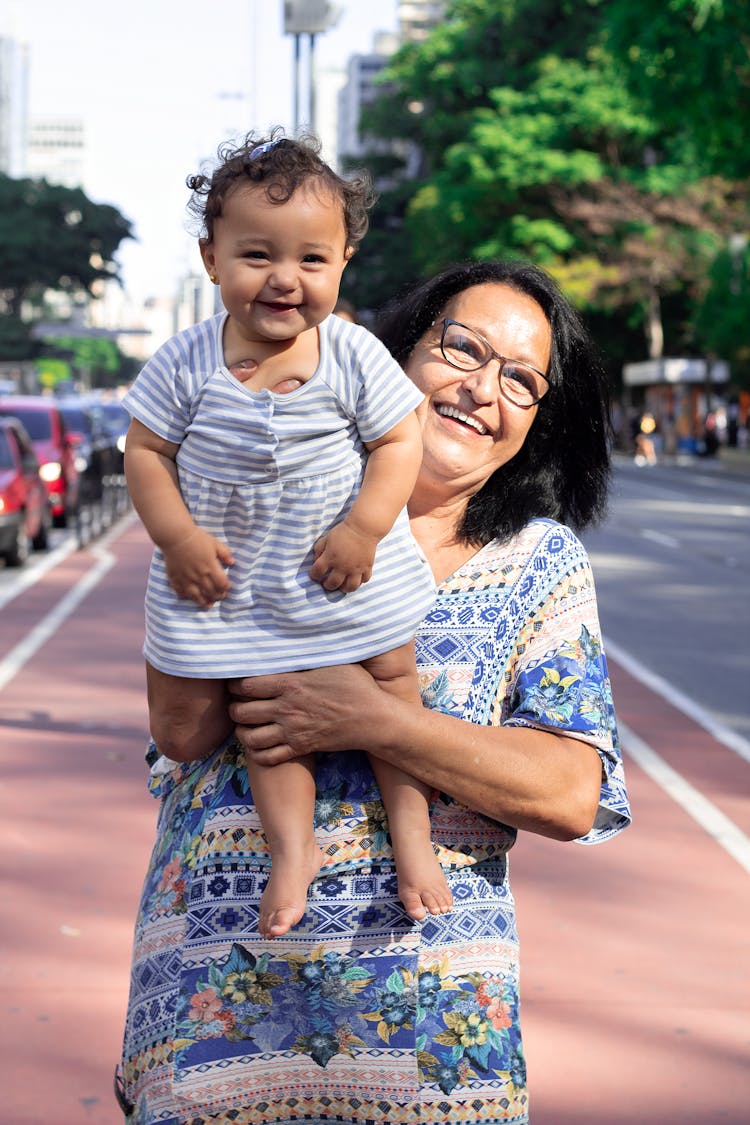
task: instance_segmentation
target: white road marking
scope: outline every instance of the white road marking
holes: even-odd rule
[[[11,585],[0,594],[0,610],[22,592],[32,586],[66,557],[77,549],[77,539],[72,533],[56,548],[46,554],[43,561],[36,563],[31,567],[27,566]]]
[[[673,537],[657,531],[643,529],[640,533],[643,538],[671,548],[678,548],[680,545],[680,541]]]
[[[710,733],[712,737],[733,751],[746,762],[750,763],[750,743],[738,733],[718,721],[706,710],[660,676],[648,669],[618,646],[614,641],[604,638],[604,653],[610,656],[638,681],[664,699]]]
[[[625,753],[634,759],[659,787],[670,797],[711,837],[750,874],[750,839],[724,814],[676,771],[642,739],[623,723],[618,723]]]
[[[133,516],[121,521],[88,550],[99,560],[56,604],[49,612],[7,655],[0,663],[0,692],[14,678],[35,654],[55,633],[84,599],[100,582],[116,562],[116,557],[107,550],[109,543],[123,533],[133,521]],[[65,544],[59,549],[61,553],[57,560],[58,562],[70,552]],[[32,577],[41,578],[40,568],[35,568]],[[53,552],[51,558],[58,552]]]

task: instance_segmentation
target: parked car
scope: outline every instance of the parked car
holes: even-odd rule
[[[124,454],[127,431],[130,423],[130,415],[121,403],[113,399],[111,400],[100,400],[99,405],[106,424],[114,440],[117,453],[116,465],[118,473],[122,474],[124,470]]]
[[[8,566],[20,566],[26,562],[31,549],[46,549],[52,520],[46,487],[40,475],[40,466],[29,435],[20,421],[14,418],[0,418],[0,555]]]
[[[0,397],[0,417],[17,417],[22,423],[30,437],[40,464],[40,472],[48,493],[49,501],[55,526],[63,527],[73,520],[78,510],[80,494],[80,474],[76,465],[76,454],[74,445],[69,436],[65,420],[55,400],[44,396],[17,395]]]
[[[58,399],[58,406],[75,449],[77,464],[81,477],[81,498],[83,503],[97,502],[103,499],[106,488],[118,474],[118,456],[116,441],[107,425],[99,402],[82,398]]]

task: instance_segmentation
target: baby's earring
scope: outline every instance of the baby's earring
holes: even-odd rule
[[[212,273],[208,275],[211,282],[211,283],[216,284],[218,283],[218,279],[216,275]]]

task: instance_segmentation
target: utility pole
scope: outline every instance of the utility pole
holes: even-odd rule
[[[342,9],[326,0],[284,0],[284,33],[294,36],[294,130],[298,132],[302,120],[300,108],[300,80],[301,46],[302,37],[306,35],[308,43],[308,86],[307,107],[308,125],[313,132],[316,128],[316,112],[314,58],[316,36],[330,29],[338,22]]]

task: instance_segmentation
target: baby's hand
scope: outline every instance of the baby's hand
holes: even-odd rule
[[[230,588],[230,583],[223,567],[234,565],[234,559],[228,546],[220,540],[197,528],[192,534],[178,544],[163,550],[167,577],[178,596],[192,600],[205,609],[225,597]]]
[[[321,583],[324,589],[331,591],[338,589],[345,593],[352,592],[371,578],[378,538],[356,530],[344,520],[335,526],[314,544],[315,561],[310,572],[311,579]]]

